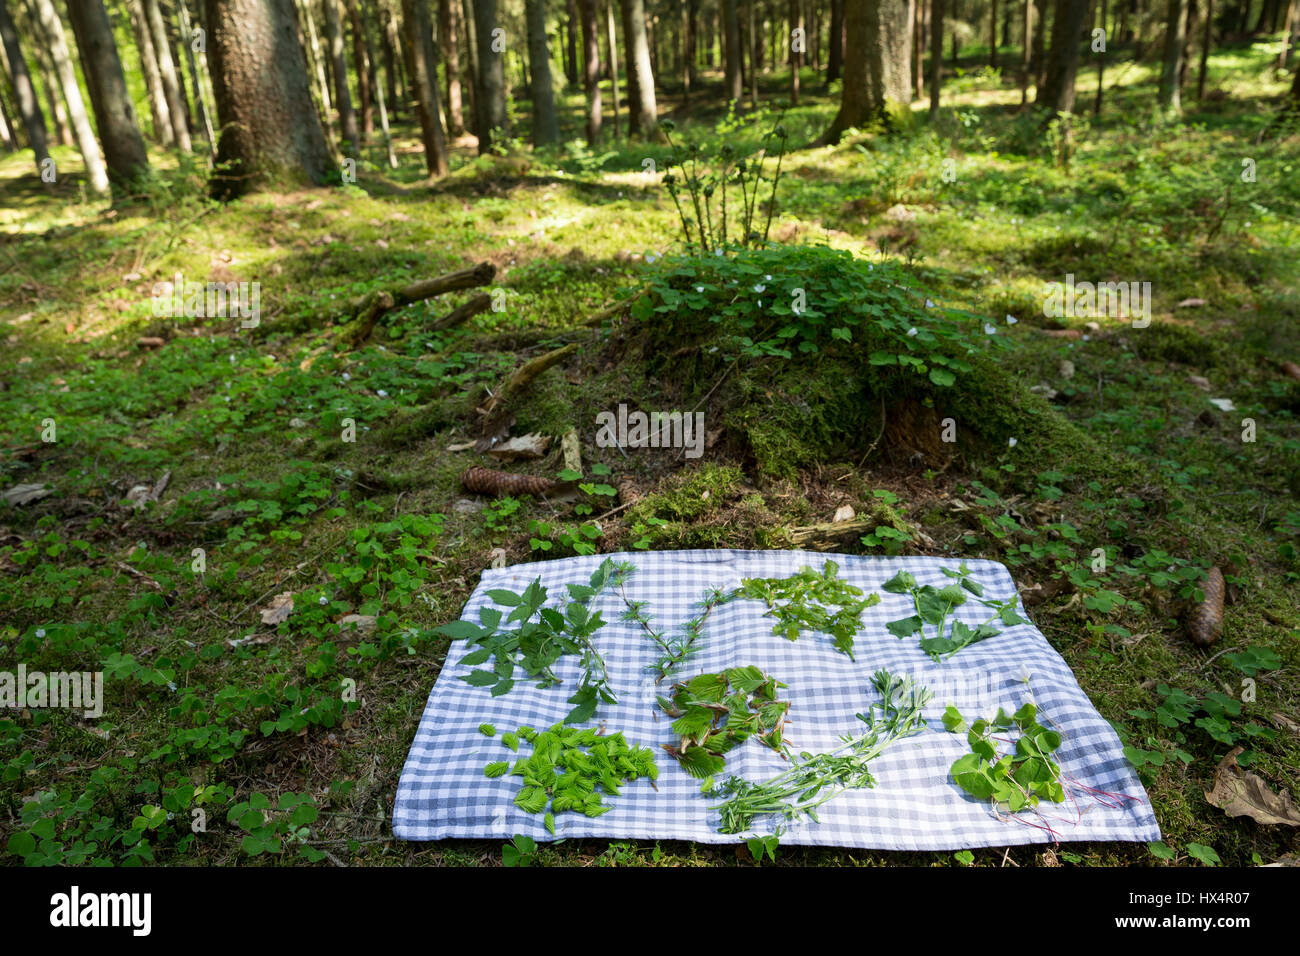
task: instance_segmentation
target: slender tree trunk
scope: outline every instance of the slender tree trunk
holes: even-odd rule
[[[1036,93],[1043,88],[1046,68],[1045,48],[1046,44],[1046,23],[1049,0],[1033,0],[1035,7],[1034,45],[1033,50],[1031,67]]]
[[[1047,58],[1046,76],[1043,87],[1039,89],[1035,104],[1054,113],[1073,112],[1075,96],[1075,84],[1078,68],[1081,31],[1089,9],[1089,0],[1057,0],[1052,32],[1050,52]]]
[[[579,0],[583,46],[583,77],[586,96],[586,137],[589,146],[594,148],[600,140],[602,121],[602,108],[600,82],[600,55],[599,28],[597,20],[597,0]]]
[[[17,148],[16,141],[3,91],[0,91],[0,144],[6,152],[12,152]]]
[[[181,41],[183,45],[195,92],[195,100],[206,139],[211,153],[215,153],[216,139],[212,119],[212,110],[210,94],[205,90],[203,69],[195,56],[192,23],[186,0],[175,0],[181,31]]]
[[[110,186],[106,170],[84,103],[60,18],[51,0],[36,0],[36,11],[49,47],[50,53],[59,76],[69,116],[85,166],[88,182],[94,192],[102,195],[110,193]]]
[[[913,51],[912,58],[914,99],[922,99],[925,95],[924,64],[925,38],[926,34],[926,6],[924,0],[915,0],[915,13],[913,37]]]
[[[1020,78],[1021,106],[1025,106],[1028,100],[1028,89],[1032,68],[1032,50],[1034,27],[1034,5],[1033,0],[1024,0],[1023,11],[1023,27],[1022,36],[1023,42],[1021,60]]]
[[[431,178],[441,178],[449,172],[449,157],[441,114],[440,99],[437,84],[437,55],[431,32],[431,18],[427,0],[401,0],[406,46],[409,55],[411,84],[414,89],[428,173]]]
[[[620,0],[623,22],[628,81],[628,136],[650,140],[655,137],[658,125],[657,110],[654,82],[646,30],[646,17],[643,0]]]
[[[400,74],[401,70],[401,61],[396,52],[400,45],[393,11],[384,8],[378,25],[381,42],[387,93],[387,104],[394,117],[401,113],[401,99],[405,92],[405,85]]]
[[[791,76],[790,94],[791,94],[791,106],[797,106],[799,102],[799,72],[803,57],[802,52],[795,48],[792,37],[790,56]],[[791,34],[803,27],[802,14],[800,0],[789,0],[788,6]]]
[[[1197,101],[1203,101],[1205,94],[1207,69],[1209,52],[1212,44],[1213,22],[1213,15],[1214,11],[1213,0],[1206,0],[1206,10],[1204,21],[1199,63],[1197,86]]]
[[[620,137],[618,69],[618,54],[616,40],[616,33],[614,7],[617,0],[605,0],[607,44],[607,62],[611,80],[612,108],[614,127],[614,135],[616,142]]]
[[[1166,36],[1159,92],[1159,105],[1165,114],[1178,114],[1181,110],[1181,78],[1187,32],[1188,0],[1167,0]]]
[[[476,26],[479,76],[477,98],[480,113],[479,146],[480,153],[486,153],[490,149],[493,137],[499,133],[508,135],[506,100],[504,31],[497,35],[497,0],[474,0],[474,14]]]
[[[333,110],[325,64],[325,56],[321,45],[310,0],[297,0],[299,11],[306,29],[310,57],[317,83],[317,92],[320,102],[321,112],[327,126]]]
[[[183,110],[186,127],[192,139],[198,135],[199,128],[195,123],[189,97],[186,78],[179,46],[179,27],[177,22],[167,18],[164,14],[164,25],[176,74],[179,95]]]
[[[78,0],[69,4],[70,18],[83,66],[83,72],[102,141],[109,175],[119,190],[125,191],[135,179],[149,170],[149,163],[132,101],[128,92],[111,25],[101,0]]]
[[[929,115],[933,122],[939,115],[942,80],[942,53],[944,30],[944,8],[946,0],[932,0],[930,16],[931,20],[930,65],[929,89],[930,95]]]
[[[725,89],[727,98],[730,102],[739,104],[743,96],[743,80],[740,61],[741,53],[740,28],[737,7],[737,0],[721,0],[721,6],[726,47],[724,51],[725,73]],[[622,0],[625,5],[629,0]]]
[[[867,59],[868,31],[868,5],[875,5],[873,0],[844,0],[844,47],[843,80],[840,107],[829,128],[820,141],[827,145],[837,144],[846,129],[865,124],[878,106],[870,92],[871,82]]]
[[[828,49],[826,79],[827,86],[833,81],[840,78],[842,71],[844,48],[844,0],[830,0]]]
[[[564,35],[567,58],[566,82],[570,88],[576,88],[579,82],[578,51],[578,35],[580,28],[580,20],[577,0],[566,0],[565,22]]]
[[[470,0],[460,0],[462,17],[461,22],[464,28],[465,46],[465,62],[466,78],[464,89],[468,96],[470,121],[475,136],[479,137],[481,126],[478,99],[478,80],[477,39],[476,26]]]
[[[545,0],[525,0],[525,8],[531,79],[533,141],[535,146],[551,145],[559,142],[559,132],[550,66],[548,40],[546,32],[546,15]]]
[[[127,6],[137,44],[142,76],[145,83],[146,96],[149,102],[155,140],[166,148],[174,144],[174,134],[171,124],[169,108],[162,82],[153,45],[140,0],[128,0]]]
[[[207,51],[220,130],[217,154],[218,173],[211,181],[216,198],[230,199],[275,180],[289,178],[322,184],[331,173],[331,160],[321,123],[310,96],[306,61],[296,24],[292,0],[205,0],[205,22],[208,30]]]
[[[328,48],[328,58],[334,83],[334,100],[337,110],[341,136],[350,145],[353,157],[360,156],[360,138],[356,115],[353,107],[349,90],[343,33],[338,5],[339,0],[322,0],[324,15],[326,44]]]
[[[0,0],[0,38],[3,42],[5,57],[13,85],[18,112],[26,131],[28,142],[33,151],[38,174],[43,171],[42,166],[49,158],[45,120],[25,61],[17,31],[7,8],[7,0]]]
[[[459,46],[460,32],[458,5],[449,0],[439,0],[438,11],[439,31],[447,83],[448,126],[450,134],[457,137],[464,132],[465,126],[462,90],[460,76],[461,72]]]
[[[25,32],[36,38],[34,49],[37,70],[40,75],[41,85],[44,89],[58,144],[64,146],[72,147],[77,144],[61,92],[61,84],[50,51],[50,45],[36,10],[34,0],[28,0],[28,21]]]
[[[997,35],[998,21],[998,0],[991,0],[990,7],[990,19],[989,36],[990,46],[989,63],[991,68],[996,69],[998,65],[998,39]]]
[[[352,35],[353,62],[357,77],[357,101],[359,116],[359,131],[361,144],[365,146],[374,132],[373,99],[370,81],[372,75],[366,37],[359,7],[359,0],[345,0],[345,10]]]
[[[1106,52],[1103,50],[1094,52],[1097,57],[1097,87],[1093,110],[1094,116],[1100,115],[1103,99],[1104,67]],[[1107,5],[1106,0],[1099,0],[1100,8],[1100,27],[1103,32],[1103,37],[1109,37],[1106,31],[1107,25]]]
[[[143,0],[143,8],[160,74],[164,92],[168,102],[168,108],[173,130],[173,142],[181,151],[192,152],[192,143],[186,118],[187,110],[165,23],[158,0]]]

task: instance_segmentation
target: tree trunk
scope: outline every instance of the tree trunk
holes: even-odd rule
[[[931,21],[930,66],[930,99],[929,114],[932,121],[938,118],[940,106],[942,71],[942,52],[944,29],[944,10],[945,0],[932,0],[930,13]]]
[[[480,114],[479,153],[489,152],[494,135],[509,133],[505,99],[506,95],[504,54],[504,31],[497,35],[497,0],[474,0],[474,14],[477,38],[478,64],[478,84],[477,101]]]
[[[449,172],[449,159],[441,116],[440,99],[437,84],[437,60],[431,32],[431,21],[427,0],[401,0],[406,43],[411,67],[411,82],[415,92],[428,173],[431,178],[442,178]]]
[[[464,31],[465,47],[464,90],[468,98],[469,122],[476,137],[480,135],[481,126],[478,102],[477,32],[470,0],[459,0],[461,7],[461,21]]]
[[[143,0],[143,9],[158,66],[163,88],[168,104],[168,109],[173,131],[173,143],[184,152],[192,152],[192,143],[186,119],[187,110],[161,9],[157,0]]]
[[[183,115],[187,130],[192,139],[197,135],[198,129],[193,118],[178,39],[178,23],[164,16],[164,28],[168,39],[169,49],[171,53],[177,79],[178,92],[183,111]]]
[[[387,105],[395,117],[401,112],[401,98],[405,92],[405,86],[400,75],[400,59],[396,53],[399,43],[395,20],[393,12],[385,8],[380,11],[382,17],[377,24],[381,43],[387,94]]]
[[[1035,7],[1034,39],[1031,66],[1036,92],[1043,87],[1046,67],[1045,58],[1046,26],[1048,4],[1050,0],[1033,0]]]
[[[25,32],[36,39],[34,53],[38,70],[59,145],[71,147],[77,145],[61,92],[61,84],[50,51],[50,46],[35,8],[34,0],[28,0],[28,19]]]
[[[755,22],[755,7],[758,0],[750,0],[747,4],[747,44],[749,64],[750,102],[751,109],[756,109],[758,102],[758,89],[757,85],[758,63],[761,59],[761,38]]]
[[[911,47],[913,0],[868,0],[867,58],[877,113],[883,113],[887,103],[906,104],[912,101]]]
[[[580,28],[577,0],[566,0],[566,10],[564,35],[567,58],[566,80],[569,88],[574,88],[578,85],[579,77],[578,58],[577,54],[578,42],[577,38]]]
[[[840,107],[829,128],[820,141],[827,145],[837,144],[847,128],[864,125],[872,116],[877,104],[870,91],[870,76],[867,57],[869,6],[875,7],[879,0],[844,0],[844,47],[843,80]]]
[[[299,12],[305,25],[312,69],[315,74],[322,118],[327,126],[333,110],[325,64],[325,56],[319,41],[319,36],[311,6],[310,0],[297,0]]]
[[[146,96],[149,102],[155,140],[166,148],[174,144],[174,133],[171,125],[170,112],[144,12],[140,0],[128,0],[128,12],[137,44],[142,76],[145,84]]]
[[[583,46],[583,78],[586,97],[586,137],[589,146],[594,148],[599,143],[602,123],[602,108],[600,84],[600,48],[597,18],[597,0],[579,0]]]
[[[69,116],[85,166],[88,182],[94,192],[102,195],[110,193],[110,186],[106,170],[84,103],[60,18],[51,0],[36,0],[35,7],[48,47],[60,80]]]
[[[689,105],[692,85],[695,79],[696,34],[699,0],[687,0],[682,9],[682,58],[683,106]]]
[[[38,173],[43,172],[43,164],[49,158],[45,120],[23,54],[17,31],[7,8],[7,0],[0,0],[0,40],[2,40],[16,99],[17,108],[27,134],[28,142],[33,151]]]
[[[726,47],[724,51],[725,73],[725,91],[727,100],[738,105],[743,96],[743,80],[740,61],[741,53],[740,31],[737,4],[738,0],[721,0],[721,7]],[[626,9],[627,0],[623,0]]]
[[[829,47],[828,51],[826,81],[828,85],[834,80],[839,79],[842,73],[844,50],[844,6],[845,0],[830,0]]]
[[[220,130],[217,154],[218,172],[212,179],[213,195],[220,199],[234,198],[278,179],[304,180],[320,185],[330,176],[332,164],[322,125],[311,99],[305,57],[296,24],[292,0],[205,0],[205,20],[208,31],[207,51]]]
[[[922,99],[925,95],[924,62],[926,19],[926,6],[924,0],[915,0],[915,11],[913,37],[912,63],[913,71],[913,99]]]
[[[1034,28],[1034,9],[1033,0],[1024,0],[1021,62],[1020,77],[1021,105],[1023,108],[1029,99],[1027,94],[1032,68],[1032,48]]]
[[[1097,60],[1097,86],[1093,110],[1094,116],[1100,115],[1103,99],[1104,66],[1106,54],[1104,50],[1096,52]],[[1104,37],[1109,35],[1106,32],[1107,0],[1099,0],[1100,8],[1099,12],[1101,29]]]
[[[658,124],[655,89],[646,30],[646,17],[643,0],[620,0],[623,21],[628,80],[628,126],[629,136],[639,136],[646,140],[654,139]]]
[[[373,97],[370,81],[372,75],[367,41],[359,6],[359,0],[345,0],[345,8],[352,35],[353,61],[357,77],[357,95],[359,118],[359,133],[361,145],[365,145],[374,132],[373,108],[372,103]]]
[[[1168,0],[1167,8],[1165,45],[1159,91],[1159,105],[1165,114],[1178,114],[1181,110],[1181,78],[1187,33],[1188,0]]]
[[[1205,15],[1199,62],[1197,89],[1197,100],[1200,101],[1204,99],[1205,92],[1208,56],[1212,42],[1213,18],[1213,0],[1206,0],[1207,5]],[[1284,50],[1286,40],[1284,36]]]
[[[614,7],[617,0],[605,0],[607,44],[607,62],[611,80],[612,108],[614,127],[614,137],[616,141],[620,138],[619,117],[618,54],[616,40],[616,33]]]
[[[559,134],[549,57],[548,38],[546,32],[546,15],[545,0],[525,0],[525,9],[531,78],[530,93],[532,100],[532,127],[534,146],[552,145],[559,141]]]
[[[459,6],[450,0],[439,0],[438,12],[439,32],[447,82],[448,130],[452,136],[460,136],[465,129],[459,45],[460,39]]]
[[[790,55],[791,75],[791,85],[790,90],[792,106],[797,106],[799,102],[799,72],[803,57],[801,52],[795,48],[792,38]],[[789,0],[788,7],[791,33],[803,27],[800,0]]]
[[[187,5],[187,0],[175,0],[181,31],[181,39],[195,91],[195,100],[206,139],[209,145],[211,153],[215,152],[215,133],[212,122],[212,110],[210,96],[205,90],[203,70],[194,54],[193,34],[192,23]]]
[[[83,72],[103,145],[108,172],[114,184],[123,190],[149,169],[148,158],[113,36],[112,27],[101,0],[78,0],[69,4],[70,18],[83,66]]]
[[[360,155],[360,140],[358,126],[349,91],[343,34],[338,6],[339,0],[322,0],[328,61],[330,65],[334,84],[333,93],[342,138],[351,146],[353,158]]]
[[[1052,32],[1050,52],[1046,59],[1046,74],[1043,86],[1039,89],[1035,104],[1054,113],[1073,112],[1081,30],[1089,10],[1089,0],[1057,0]]]
[[[998,65],[998,40],[997,36],[998,20],[998,0],[991,0],[990,7],[990,21],[989,34],[990,44],[989,63],[991,68],[996,69]]]

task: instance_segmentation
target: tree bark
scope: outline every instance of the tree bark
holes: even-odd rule
[[[1034,7],[1033,0],[1024,0],[1023,15],[1023,41],[1020,76],[1021,100],[1022,108],[1027,102],[1032,67],[1032,50],[1034,30]]]
[[[360,139],[356,116],[349,93],[346,61],[341,23],[337,0],[322,0],[325,25],[325,36],[334,84],[334,99],[342,138],[351,146],[353,157],[360,155]]]
[[[170,112],[149,30],[140,0],[128,0],[127,6],[137,44],[142,76],[145,82],[146,96],[149,102],[155,140],[166,148],[174,144],[174,133],[171,125]]]
[[[310,0],[297,0],[299,12],[305,25],[308,43],[305,52],[310,54],[311,67],[315,75],[323,122],[327,124],[333,111],[328,79],[326,74],[325,59],[311,6]]]
[[[721,5],[726,45],[724,52],[725,72],[725,92],[729,102],[739,104],[743,96],[743,80],[740,60],[741,54],[740,28],[737,7],[738,0],[721,0]],[[626,8],[628,0],[623,0]]]
[[[942,52],[944,29],[944,8],[946,0],[932,0],[931,7],[930,78],[930,99],[929,114],[932,120],[937,119],[940,107],[942,67]]]
[[[51,56],[58,74],[69,116],[84,163],[90,188],[97,194],[104,195],[109,193],[110,187],[106,169],[87,114],[61,21],[51,0],[36,0],[35,7]]]
[[[212,121],[212,110],[210,96],[205,90],[203,70],[194,54],[192,24],[187,5],[188,0],[175,0],[181,31],[181,39],[184,49],[195,92],[195,100],[206,139],[213,153],[215,150],[215,133]]]
[[[563,30],[567,54],[566,79],[568,87],[573,88],[577,86],[579,81],[579,72],[577,51],[578,47],[578,36],[580,29],[580,19],[576,0],[566,0],[566,7],[565,26]]]
[[[623,21],[628,80],[628,126],[629,136],[639,136],[647,141],[656,135],[658,124],[656,97],[646,29],[646,17],[643,0],[620,0]]]
[[[504,31],[499,35],[493,34],[497,29],[497,0],[474,0],[474,15],[477,38],[478,64],[478,84],[477,100],[480,117],[479,140],[479,153],[488,153],[495,135],[502,134],[509,135],[505,97],[506,93],[504,57],[505,52]]]
[[[998,65],[998,39],[997,35],[998,23],[998,0],[991,0],[990,5],[990,21],[989,32],[990,46],[989,63],[991,68],[996,69]]]
[[[371,88],[372,71],[367,41],[359,6],[359,0],[345,0],[345,8],[352,36],[353,62],[357,77],[357,105],[359,116],[359,135],[361,144],[365,145],[374,132],[373,104],[373,94]]]
[[[311,100],[305,56],[296,23],[292,0],[205,0],[205,19],[208,31],[207,51],[219,125],[217,166],[230,165],[212,178],[213,196],[228,200],[279,179],[305,180],[319,185],[325,182],[333,168],[320,119]]]
[[[611,82],[612,108],[615,142],[620,138],[619,109],[618,60],[614,7],[617,0],[605,0],[607,44],[607,62]]]
[[[1054,113],[1073,112],[1075,97],[1075,82],[1077,74],[1081,31],[1089,10],[1089,0],[1057,0],[1052,32],[1050,52],[1046,59],[1046,74],[1043,87],[1039,89],[1035,104]]]
[[[1035,7],[1034,43],[1032,55],[1031,71],[1033,75],[1037,94],[1044,84],[1046,66],[1045,59],[1046,27],[1047,13],[1049,0],[1033,0]]]
[[[844,49],[844,6],[845,0],[830,0],[829,47],[828,51],[826,81],[828,85],[834,80],[839,79],[842,73]]]
[[[109,19],[101,0],[78,0],[69,4],[69,14],[83,66],[83,72],[102,141],[109,175],[114,185],[123,190],[149,169],[149,162],[133,104],[129,94]]]
[[[602,108],[600,84],[600,48],[597,18],[597,0],[579,0],[583,46],[583,78],[586,97],[586,137],[589,146],[594,148],[599,142],[602,123]]]
[[[863,124],[870,118],[876,105],[869,91],[870,79],[867,58],[869,0],[843,0],[844,12],[844,47],[843,80],[840,107],[830,127],[821,139],[822,144],[836,145],[846,129]]]
[[[1159,91],[1159,106],[1165,114],[1178,114],[1181,110],[1181,78],[1187,34],[1188,0],[1168,0],[1167,7],[1165,43]]]
[[[153,43],[154,52],[168,105],[168,109],[173,131],[173,143],[184,152],[192,152],[192,143],[186,119],[187,112],[164,20],[157,0],[143,0],[144,15]]]
[[[55,136],[59,145],[71,147],[76,146],[76,141],[61,92],[61,84],[50,51],[49,44],[36,10],[34,0],[27,0],[27,22],[18,26],[35,39],[34,52],[36,67],[48,106],[48,114],[53,122]]]
[[[791,82],[790,93],[792,106],[798,106],[800,89],[799,84],[800,79],[799,71],[803,61],[803,54],[794,48],[792,35],[790,52]],[[788,7],[791,33],[803,27],[802,14],[800,0],[789,0]]]
[[[533,142],[535,146],[553,145],[560,140],[549,57],[548,39],[546,32],[546,13],[545,0],[525,0],[525,8],[530,65],[531,82]]]
[[[425,153],[427,170],[430,177],[439,178],[448,174],[449,158],[441,116],[440,101],[437,86],[437,59],[431,33],[431,21],[427,0],[402,0],[403,20],[406,32],[405,38],[411,65],[411,80],[415,91]]]
[[[438,16],[439,31],[447,82],[447,118],[448,132],[453,136],[462,135],[465,129],[459,44],[460,40],[459,6],[450,0],[439,0]]]
[[[0,39],[3,43],[16,100],[18,111],[26,131],[28,142],[33,151],[38,173],[42,171],[42,165],[49,157],[46,135],[46,123],[23,54],[18,34],[7,7],[8,0],[0,0]]]

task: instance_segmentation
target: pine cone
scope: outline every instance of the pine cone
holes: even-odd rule
[[[617,481],[616,488],[620,505],[631,505],[637,501],[642,497],[631,477],[624,475]]]
[[[1210,569],[1203,588],[1205,596],[1204,600],[1193,608],[1186,621],[1186,629],[1191,641],[1201,647],[1209,647],[1218,639],[1222,631],[1225,590],[1225,580],[1220,570],[1215,567]]]
[[[462,474],[461,481],[464,488],[473,493],[497,497],[525,495],[542,495],[556,487],[557,482],[544,477],[521,475],[480,467],[472,467]]]

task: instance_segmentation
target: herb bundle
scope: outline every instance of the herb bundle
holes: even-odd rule
[[[681,625],[681,636],[671,638],[653,628],[650,616],[645,612],[649,602],[630,600],[624,584],[637,569],[629,561],[616,565],[614,582],[618,587],[627,609],[621,620],[638,624],[658,647],[661,657],[649,668],[656,673],[656,682],[661,681],[675,667],[687,660],[697,651],[703,636],[703,627],[713,609],[733,598],[720,589],[712,588],[705,592],[701,613]]]
[[[565,723],[578,723],[592,718],[600,702],[615,704],[618,699],[609,685],[605,663],[591,638],[604,624],[600,611],[590,612],[589,603],[608,585],[614,573],[613,561],[607,558],[593,574],[588,585],[567,584],[570,600],[560,609],[545,606],[549,593],[537,577],[521,594],[499,588],[487,592],[494,602],[512,609],[503,622],[501,609],[480,608],[480,624],[458,620],[438,628],[438,632],[454,640],[465,639],[475,649],[461,659],[461,664],[476,665],[492,660],[493,668],[476,670],[461,678],[473,686],[490,686],[492,696],[501,696],[513,688],[517,669],[537,681],[539,686],[548,687],[560,682],[551,667],[565,654],[581,655],[582,674],[577,691],[567,700],[576,706],[565,719]],[[516,629],[502,630],[503,625],[520,624]]]
[[[1007,626],[1028,622],[1017,613],[1018,595],[1006,601],[980,600],[982,604],[995,612],[988,620],[974,628],[954,619],[944,633],[951,611],[967,602],[967,592],[979,598],[983,595],[983,587],[970,576],[970,572],[964,562],[958,571],[942,568],[943,573],[957,582],[938,589],[931,585],[918,585],[913,575],[902,570],[882,586],[889,593],[912,595],[916,615],[886,623],[887,629],[900,639],[921,633],[920,647],[938,664],[965,647],[1002,632],[993,622],[998,621]],[[932,637],[923,636],[926,624],[934,626],[937,630]]]
[[[1046,831],[1055,838],[1056,832],[1047,818],[1037,810],[1041,800],[1062,804],[1068,799],[1078,807],[1073,794],[1079,793],[1109,808],[1121,807],[1127,802],[1137,802],[1137,798],[1125,794],[1102,791],[1086,785],[1063,772],[1053,756],[1062,744],[1061,734],[1038,723],[1036,705],[1026,702],[1011,716],[1000,707],[993,720],[978,719],[969,724],[954,705],[947,707],[943,716],[944,726],[952,733],[966,732],[972,751],[956,760],[949,771],[957,785],[977,799],[990,801],[1000,811],[1010,813],[1011,818]],[[995,735],[1019,731],[1013,750],[1001,754],[999,745],[1012,745],[1009,738]],[[1035,824],[1021,819],[1015,815],[1025,809],[1031,810],[1040,822]]]
[[[880,597],[875,593],[861,599],[863,591],[839,578],[837,562],[827,559],[821,574],[806,566],[788,578],[748,578],[733,594],[738,597],[764,601],[770,608],[765,614],[778,620],[772,631],[794,642],[803,630],[823,632],[833,636],[835,648],[854,660],[853,649],[855,635],[862,625],[861,614],[866,608],[879,603]]]
[[[595,729],[578,729],[557,723],[542,733],[526,726],[502,735],[502,745],[517,753],[521,740],[532,744],[532,753],[515,761],[495,761],[484,767],[484,774],[490,779],[508,774],[522,778],[522,786],[512,802],[522,810],[534,814],[545,812],[544,825],[550,834],[555,835],[555,815],[567,811],[579,812],[589,817],[600,816],[613,808],[603,801],[603,795],[618,796],[622,785],[645,775],[652,782],[657,779],[658,769],[651,749],[629,745],[621,733],[600,736]]]
[[[758,785],[732,775],[720,789],[730,799],[714,808],[720,812],[719,832],[740,833],[750,829],[756,816],[779,813],[786,822],[805,816],[820,823],[815,809],[847,790],[874,786],[875,780],[869,771],[869,763],[893,742],[920,732],[926,726],[921,712],[933,696],[928,689],[915,683],[911,677],[896,677],[881,669],[873,675],[872,684],[881,697],[866,713],[857,715],[869,728],[859,735],[843,734],[844,745],[831,752],[819,754],[803,753],[791,769]],[[776,829],[779,834],[785,827],[784,822]]]
[[[671,699],[658,697],[659,706],[670,716],[675,718],[672,729],[680,738],[678,745],[665,747],[687,773],[696,778],[707,778],[722,771],[727,753],[753,736],[785,757],[789,753],[782,736],[790,704],[777,699],[778,689],[787,686],[769,677],[756,667],[746,666],[711,674],[704,674],[674,686]]]

